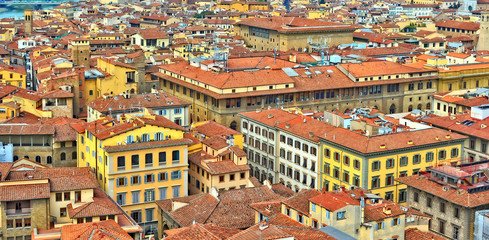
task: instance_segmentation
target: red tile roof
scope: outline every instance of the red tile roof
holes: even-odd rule
[[[193,240],[197,239],[206,240],[222,240],[227,239],[232,236],[240,232],[240,230],[219,227],[213,224],[207,224],[203,225],[198,223],[190,225],[191,226],[173,230],[168,230],[164,232],[169,235],[164,240]]]
[[[0,202],[11,201],[31,200],[36,199],[43,199],[50,198],[50,188],[49,183],[44,183],[30,184],[27,182],[20,182],[14,185],[10,185],[0,186]]]
[[[444,188],[444,185],[431,180],[426,176],[412,175],[414,176],[410,176],[397,179],[398,182],[405,184],[411,187],[436,196],[452,203],[469,208],[474,208],[480,206],[489,204],[489,191],[484,191],[473,193],[469,193],[465,190],[460,188],[454,188],[452,187]]]
[[[185,227],[191,226],[193,222],[202,224],[207,223],[208,218],[213,214],[216,208],[220,201],[209,194],[201,194],[181,198],[171,199],[156,201],[159,207],[170,215],[180,226]],[[173,203],[186,203],[186,205],[177,209],[173,210]]]
[[[409,228],[405,230],[405,240],[445,240],[448,238],[442,237],[431,232],[426,232],[419,230],[416,228]]]
[[[333,31],[344,30],[353,32],[355,28],[353,26],[345,24],[332,22],[302,18],[294,17],[270,17],[266,18],[254,18],[242,19],[234,25],[242,25],[256,27],[273,30],[283,33],[296,32],[310,32],[329,31]]]
[[[441,20],[434,25],[437,27],[441,27],[450,28],[461,29],[466,30],[475,31],[479,30],[480,26],[480,23],[470,22],[463,22],[452,20]]]
[[[404,209],[407,210],[407,208],[401,207],[399,204],[391,202],[382,202],[384,203],[374,204],[367,204],[365,207],[365,221],[367,222],[383,220],[383,219],[388,218],[396,217],[407,214],[407,211],[402,210]],[[388,213],[387,209],[389,209],[391,213]]]
[[[336,192],[326,192],[309,199],[312,202],[332,212],[333,212],[342,208],[348,205],[360,205],[360,202],[347,193],[346,193],[342,191],[338,191]]]
[[[91,217],[102,216],[117,215],[124,214],[121,210],[113,200],[103,192],[103,190],[97,187],[94,191],[93,201],[84,204],[80,206],[75,205],[75,206],[71,203],[67,205],[68,212],[71,219]]]
[[[465,114],[454,115],[443,117],[438,117],[440,116],[424,119],[423,121],[431,125],[467,135],[477,137],[483,139],[489,140],[489,129],[483,126],[489,126],[489,118],[482,120],[472,118],[470,112]],[[468,126],[460,123],[467,120],[474,121],[472,125]]]
[[[313,198],[321,194],[319,191],[312,189],[304,189],[298,193],[291,197],[290,197],[284,201],[283,200],[283,204],[298,211],[307,216],[309,216],[310,215],[309,210],[309,199]]]
[[[352,63],[344,63],[339,65],[350,73],[356,78],[372,76],[394,75],[398,74],[415,73],[429,72],[433,72],[433,70],[429,70],[427,69],[423,70],[406,66],[398,63],[386,61],[378,61],[374,62]]]
[[[241,133],[234,130],[216,122],[211,120],[212,121],[207,121],[191,129],[191,131],[195,131],[208,137],[217,136],[241,135]]]
[[[105,221],[86,223],[67,225],[62,226],[61,231],[61,239],[66,240],[91,239],[92,240],[132,240],[133,238],[126,232],[122,229],[120,225],[113,220],[107,220]]]

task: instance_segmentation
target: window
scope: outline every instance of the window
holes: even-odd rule
[[[71,197],[71,193],[69,192],[64,192],[64,201],[69,201]]]
[[[453,225],[452,234],[452,238],[455,239],[459,239],[460,237],[460,227],[455,225]]]
[[[155,195],[154,189],[147,189],[149,190],[145,190],[144,195],[144,201],[146,202],[150,202],[155,200],[154,197],[154,193]]]
[[[390,186],[394,185],[394,178],[393,174],[388,174],[386,177],[386,186]]]
[[[75,203],[77,203],[81,202],[81,191],[76,191],[75,194]]]
[[[139,203],[140,199],[140,191],[133,191],[132,194],[132,203],[134,204]]]
[[[389,158],[388,160],[387,158],[386,164],[386,168],[389,169],[393,168],[395,164],[394,161],[394,160],[393,158]]]
[[[240,179],[245,179],[245,173],[243,172],[241,173],[240,174]]]
[[[26,228],[31,227],[31,219],[29,218],[25,218],[24,221],[24,227]]]
[[[125,158],[124,156],[120,156],[117,158],[118,168],[124,168],[125,166]]]
[[[12,219],[8,219],[7,222],[7,228],[14,228],[14,220]]]
[[[152,208],[150,209],[146,209],[146,221],[148,222],[153,221],[154,209]]]
[[[340,212],[338,212],[337,215],[337,220],[347,219],[346,218],[346,212],[344,211]]]
[[[334,155],[334,160],[338,162],[340,161],[340,154],[337,152],[335,152]]]
[[[131,179],[131,185],[136,185],[141,183],[140,178],[140,176],[136,175],[138,176],[132,176]]]
[[[330,167],[329,163],[324,163],[324,165],[323,170],[324,174],[330,175]]]
[[[150,166],[153,165],[153,155],[152,153],[149,153],[145,154],[145,162],[146,166]]]
[[[444,220],[440,219],[439,220],[439,233],[444,234],[445,234],[445,226],[446,222]]]
[[[385,194],[385,199],[388,200],[393,201],[394,200],[393,197],[393,192],[391,191],[387,192]]]
[[[177,170],[178,171],[173,171],[171,174],[171,180],[177,180],[181,179],[181,171]]]
[[[378,161],[373,161],[372,164],[372,171],[376,171],[380,170],[381,166],[381,165],[380,161],[376,160]]]
[[[168,179],[168,173],[166,172],[160,172],[158,175],[158,181],[167,181]]]
[[[60,160],[63,160],[61,161],[66,160],[66,153],[62,152],[60,155]]]
[[[399,196],[398,201],[401,202],[406,202],[407,194],[406,189],[400,189],[399,192]]]
[[[451,157],[454,158],[455,158],[459,156],[459,149],[457,148],[453,148],[451,151]]]
[[[349,165],[350,161],[350,160],[349,156],[344,156],[344,165]]]
[[[139,155],[132,155],[131,158],[131,163],[133,167],[139,167]]]
[[[416,153],[413,157],[413,164],[417,164],[421,163],[421,155],[417,154]]]
[[[167,197],[167,187],[161,187],[163,188],[159,188],[159,199],[161,200],[165,200]]]
[[[419,193],[418,192],[414,192],[413,195],[413,201],[417,203],[419,202]]]
[[[354,168],[356,169],[360,169],[360,161],[357,159],[355,159],[354,162]]]
[[[120,177],[122,178],[117,178],[117,184],[118,188],[120,186],[125,186],[126,184],[126,178],[124,177]]]
[[[454,217],[458,219],[459,217],[460,219],[460,209],[458,207],[454,207]]]
[[[324,157],[330,158],[330,150],[327,148],[325,148],[324,151]]]
[[[347,183],[349,183],[349,172],[348,171],[344,171],[343,176],[343,181]]]
[[[131,213],[131,218],[133,218],[135,222],[136,221],[138,223],[140,223],[142,219],[141,218],[141,211],[139,210],[133,210]]]
[[[180,157],[179,150],[174,150],[172,153],[172,164],[178,164],[180,161]]]
[[[426,154],[426,162],[430,162],[434,160],[434,154],[433,152],[429,152],[427,153]]]
[[[441,160],[444,160],[446,157],[446,151],[444,150],[440,150],[439,153],[438,157],[440,161]]]
[[[67,215],[67,209],[65,208],[60,208],[60,217],[66,217]]]
[[[445,209],[446,211],[445,206],[445,202],[441,201],[440,201],[439,205],[440,209],[439,207],[440,212],[445,213]]]
[[[426,206],[430,208],[432,207],[432,198],[431,197],[427,197],[426,200]]]
[[[339,168],[335,167],[333,171],[333,177],[339,179]]]
[[[166,165],[166,152],[159,152],[159,164],[162,165]]]
[[[400,165],[401,167],[409,165],[408,164],[408,157],[406,156],[404,156],[400,158]]]
[[[384,229],[385,227],[385,223],[383,222],[377,222],[375,225],[375,230]]]
[[[56,200],[56,202],[62,201],[62,193],[57,193],[55,194]]]
[[[370,188],[379,188],[380,186],[380,180],[379,176],[374,176],[376,177],[372,177],[372,184],[371,182],[372,187]]]
[[[180,186],[173,186],[172,189],[173,196],[171,197],[175,198],[180,197]]]
[[[146,183],[150,183],[154,182],[154,174],[146,174],[144,177],[144,182]]]
[[[297,222],[302,223],[303,223],[303,216],[301,214],[297,214]]]

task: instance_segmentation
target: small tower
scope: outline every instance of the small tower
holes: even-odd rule
[[[25,33],[27,36],[32,34],[33,28],[33,10],[31,9],[25,9],[24,11],[25,25],[24,23],[25,29]]]
[[[71,50],[71,57],[74,65],[77,66],[84,66],[88,68],[90,67],[90,49],[89,40],[85,39],[73,39],[75,40],[71,40],[70,44]]]
[[[489,50],[489,11],[486,10],[481,13],[480,30],[479,37],[477,45],[477,49],[478,51],[483,50]]]

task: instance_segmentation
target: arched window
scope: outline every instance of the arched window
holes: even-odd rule
[[[66,160],[66,154],[67,153],[63,152],[60,154],[60,160],[62,161]]]
[[[411,105],[409,105],[408,110],[409,112],[413,111],[413,106]]]
[[[41,156],[36,156],[35,159],[36,162],[41,163]],[[26,158],[28,158],[27,156]]]
[[[396,113],[396,108],[395,104],[392,104],[389,109],[389,113],[391,114]]]
[[[48,164],[52,164],[52,156],[47,156],[46,163]]]
[[[417,109],[422,110],[422,104],[418,104]]]
[[[428,103],[426,105],[426,110],[431,110],[431,105],[432,104]]]
[[[230,125],[230,128],[234,130],[237,130],[237,122],[233,120]]]

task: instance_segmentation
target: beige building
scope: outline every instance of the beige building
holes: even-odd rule
[[[110,219],[115,221],[124,231],[134,238],[140,238],[141,228],[109,197],[99,188],[90,168],[51,168],[25,159],[12,163],[0,163],[0,170],[1,175],[0,182],[0,213],[0,228],[4,239],[61,239],[62,227],[67,225],[105,221]]]
[[[239,146],[231,144],[230,140],[225,139],[219,136],[214,136],[203,140],[203,150],[189,155],[189,173],[190,177],[189,194],[210,193],[212,187],[219,191],[234,189],[240,189],[248,187],[253,187],[253,185],[249,180],[249,172],[250,168],[247,164],[247,155]]]
[[[269,18],[255,18],[243,19],[235,24],[234,30],[236,34],[244,38],[246,45],[260,51],[272,51],[276,49],[280,51],[296,50],[301,51],[311,51],[311,47],[315,44],[327,46],[336,46],[340,44],[353,43],[353,31],[355,30],[354,26],[342,24],[303,18],[285,17],[271,17]]]
[[[431,109],[431,101],[427,95],[436,91],[438,77],[436,70],[419,69],[396,63],[384,61],[357,63],[353,64],[340,64],[336,66],[302,67],[295,68],[297,63],[279,59],[275,60],[271,57],[230,58],[225,65],[218,62],[182,62],[160,66],[159,72],[152,74],[160,80],[160,86],[163,90],[192,104],[190,108],[190,118],[192,122],[199,121],[213,120],[234,129],[238,129],[239,113],[269,108],[288,108],[297,107],[301,109],[320,111],[337,109],[343,111],[357,107],[368,106],[375,107],[384,113],[393,113],[409,111],[416,109]]]

